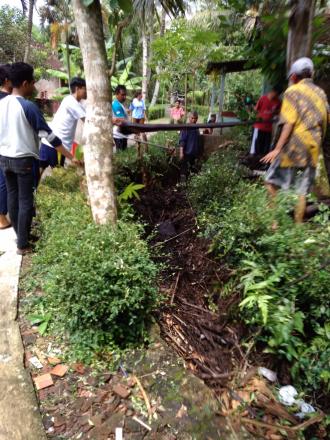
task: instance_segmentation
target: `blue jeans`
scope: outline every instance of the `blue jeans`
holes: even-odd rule
[[[4,173],[2,171],[0,167],[0,215],[6,215],[8,211],[7,206],[7,191]]]
[[[17,248],[26,248],[28,245],[33,213],[33,202],[34,180],[33,167],[34,157],[14,158],[0,156],[0,166],[5,176],[8,194],[8,210],[12,224],[17,236]]]

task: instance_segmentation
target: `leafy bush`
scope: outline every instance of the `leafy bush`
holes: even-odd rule
[[[114,160],[115,182],[118,192],[122,192],[130,182],[141,183],[143,179],[143,173],[148,173],[150,178],[159,177],[166,174],[168,170],[169,162],[172,159],[166,155],[166,150],[157,146],[149,145],[148,152],[144,153],[142,160],[138,156],[135,148],[129,148],[126,150],[115,155]],[[178,135],[176,132],[168,134],[160,133],[150,137],[150,142],[162,146],[171,146],[175,147],[178,143]]]
[[[241,179],[245,174],[245,169],[238,164],[239,148],[237,147],[231,147],[225,150],[221,150],[211,155],[208,161],[203,164],[201,172],[193,176],[190,182],[188,189],[190,199],[194,207],[201,213],[205,208],[210,213],[216,209],[214,205],[228,206],[237,191],[240,191],[240,185]]]
[[[44,293],[41,303],[37,304],[35,312],[41,307],[56,318],[56,327],[63,334],[67,332],[79,356],[86,359],[104,348],[123,347],[140,343],[146,335],[146,331],[151,321],[151,314],[159,300],[156,285],[157,268],[150,258],[147,245],[140,237],[143,231],[141,226],[127,222],[123,219],[119,220],[116,227],[95,225],[91,219],[90,211],[77,184],[77,178],[73,171],[56,169],[40,188],[38,196],[38,207],[42,231],[41,239],[37,245],[37,252],[33,259],[33,266],[29,278],[29,287],[39,285]]]
[[[154,120],[164,118],[166,113],[166,108],[169,106],[165,104],[155,104],[157,105],[150,106],[148,109],[148,119],[150,120]]]
[[[268,207],[266,191],[260,183],[252,184],[242,178],[242,171],[235,163],[235,151],[226,150],[213,155],[204,166],[200,174],[192,177],[189,186],[190,198],[199,215],[199,222],[206,237],[211,240],[211,248],[214,254],[234,269],[234,274],[223,287],[223,294],[228,296],[228,285],[234,293],[241,292],[242,298],[238,312],[240,319],[244,321],[253,332],[258,331],[257,341],[261,344],[264,350],[290,363],[292,375],[296,384],[301,385],[305,391],[313,391],[330,388],[330,376],[328,366],[330,355],[330,294],[329,290],[330,278],[330,228],[329,223],[330,213],[327,208],[312,222],[296,226],[289,214],[295,202],[295,196],[291,194],[280,194],[276,209],[272,210]],[[275,218],[280,226],[276,231],[271,231],[271,224]]]
[[[206,96],[206,92],[201,90],[195,90],[194,92],[190,91],[187,96],[190,103],[192,103],[193,97],[195,102],[198,105],[204,105],[205,100]]]

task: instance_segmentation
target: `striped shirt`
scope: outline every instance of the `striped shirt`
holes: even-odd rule
[[[280,166],[283,168],[304,168],[308,166],[316,167],[318,163],[319,152],[326,132],[329,111],[329,107],[326,95],[324,91],[313,83],[312,79],[303,79],[298,83],[289,87],[285,92],[280,115],[280,123],[287,123],[293,125],[293,130],[287,143],[283,148],[280,157]]]

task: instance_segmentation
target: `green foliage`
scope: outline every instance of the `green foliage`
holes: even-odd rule
[[[118,201],[121,202],[130,200],[134,198],[140,200],[140,197],[137,191],[138,191],[144,188],[146,186],[142,184],[137,184],[133,182],[132,181],[118,197]]]
[[[165,104],[155,104],[157,105],[150,106],[148,109],[148,118],[149,120],[153,120],[160,119],[165,117],[166,108],[169,106]]]
[[[125,85],[127,89],[131,91],[135,90],[141,86],[142,77],[136,75],[131,71],[132,65],[132,60],[131,59],[127,60],[122,60],[117,63],[118,67],[122,65],[125,67],[121,70],[118,70],[116,76],[113,75],[111,78],[111,86],[114,88],[119,85]]]
[[[88,361],[96,354],[109,349],[118,347],[122,348],[141,343],[147,335],[148,325],[151,321],[151,313],[159,300],[156,283],[157,268],[150,258],[147,245],[140,237],[143,232],[142,226],[120,219],[116,227],[110,225],[102,226],[94,224],[91,218],[90,211],[79,189],[79,181],[74,171],[55,169],[52,177],[47,178],[39,190],[37,202],[42,233],[33,260],[33,266],[27,282],[30,288],[39,285],[44,294],[34,308],[33,313],[38,316],[41,308],[56,319],[56,325],[51,325],[51,330],[68,336],[75,355]]]
[[[168,171],[169,160],[164,150],[153,145],[149,145],[148,152],[144,153],[142,160],[138,156],[135,148],[130,148],[114,156],[115,183],[117,190],[121,193],[132,182],[142,183],[144,173],[148,174],[150,178],[156,177],[160,178]],[[178,137],[176,133],[171,136],[166,136],[164,133],[150,137],[151,142],[165,146],[168,141],[169,145],[177,145]],[[176,144],[175,143],[174,139],[176,139]]]
[[[33,326],[37,325],[39,333],[43,336],[46,332],[49,324],[52,318],[52,317],[51,313],[45,313],[43,314],[32,314],[28,316],[28,319]]]
[[[19,9],[6,6],[2,6],[0,9],[0,58],[2,63],[8,62],[12,62],[15,60],[23,60],[24,57],[25,45],[21,43],[24,42],[26,38],[27,26],[27,21],[23,14]]]
[[[27,19],[23,14],[20,9],[8,6],[0,6],[0,59],[1,63],[8,63],[20,61],[23,61],[24,57],[26,36],[27,36]],[[48,66],[48,62],[50,55],[49,45],[42,40],[39,30],[34,25],[32,35],[32,43],[30,53],[30,63],[34,66],[35,72],[35,77],[37,80],[44,75],[45,70]]]
[[[301,385],[305,391],[318,391],[324,388],[330,389],[330,376],[327,371],[330,352],[329,328],[330,324],[330,295],[329,291],[330,275],[330,263],[329,256],[330,244],[329,209],[324,207],[323,211],[311,222],[301,225],[295,225],[290,215],[297,197],[289,193],[279,195],[276,210],[269,209],[266,192],[262,185],[249,183],[243,179],[242,171],[237,164],[237,153],[228,150],[213,155],[204,165],[200,174],[192,177],[189,186],[190,198],[199,215],[199,220],[204,236],[211,240],[211,251],[231,268],[235,269],[233,277],[223,286],[221,295],[228,296],[227,283],[233,293],[241,292],[242,297],[238,313],[240,317],[254,333],[257,328],[260,333],[257,339],[266,352],[271,353],[289,362],[291,366],[291,373],[296,384]],[[271,227],[274,220],[279,224],[278,229],[272,232]]]

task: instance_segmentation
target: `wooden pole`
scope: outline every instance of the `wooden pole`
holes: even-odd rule
[[[186,118],[187,110],[187,98],[188,82],[188,74],[186,71],[185,76],[185,106],[184,108],[185,112],[185,116]]]

